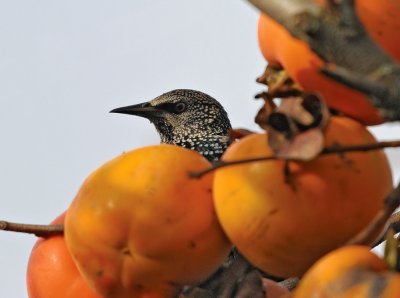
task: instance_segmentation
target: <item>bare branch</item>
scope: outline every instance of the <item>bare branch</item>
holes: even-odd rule
[[[218,169],[221,168],[229,166],[237,165],[255,162],[259,162],[272,160],[276,160],[279,159],[275,156],[263,156],[261,157],[260,157],[245,159],[234,161],[225,161],[221,160],[214,163],[212,166],[201,171],[195,172],[190,172],[189,175],[192,178],[200,178],[205,175]]]
[[[56,235],[63,235],[64,231],[64,225],[60,224],[52,225],[40,225],[28,224],[16,223],[4,221],[0,221],[0,230],[7,231],[23,233],[33,234],[37,236],[38,237],[43,237],[45,238]]]
[[[295,36],[302,36],[302,39],[307,37],[303,30],[298,30],[294,27],[295,23],[294,19],[287,19],[286,16],[294,16],[302,14],[306,11],[315,15],[318,15],[321,9],[319,6],[311,1],[305,0],[278,0],[274,1],[256,0],[247,0],[252,4],[259,9],[259,10],[275,19],[276,21],[286,27],[290,28],[290,32]]]
[[[353,0],[327,1],[326,6],[319,6],[307,0],[247,0],[252,4],[283,26],[295,37],[307,43],[314,52],[325,62],[340,67],[334,71],[323,68],[322,73],[335,80],[349,87],[364,93],[368,96],[370,103],[380,111],[384,119],[388,121],[395,121],[400,120],[400,76],[399,65],[374,42],[366,32],[355,11]]]
[[[341,67],[330,68],[328,67],[323,67],[320,71],[325,75],[345,85],[364,93],[369,94],[379,94],[379,98],[383,98],[387,96],[387,90],[383,83],[371,80],[363,75],[358,74]]]
[[[391,141],[379,142],[370,144],[354,145],[343,146],[339,144],[324,148],[319,155],[335,154],[339,154],[358,151],[363,151],[363,152],[382,149],[387,148],[400,147],[400,139],[395,141]],[[262,162],[276,160],[284,160],[276,156],[262,156],[259,157],[244,159],[233,161],[225,161],[221,160],[216,162],[210,167],[200,171],[196,172],[190,172],[189,175],[192,178],[200,178],[205,175],[218,169],[225,167],[243,164],[255,162]],[[284,159],[291,162],[296,160],[290,160]]]

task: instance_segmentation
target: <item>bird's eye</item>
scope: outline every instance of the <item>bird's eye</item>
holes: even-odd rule
[[[181,102],[179,102],[175,104],[174,109],[176,113],[181,113],[185,111],[187,107],[185,103]]]

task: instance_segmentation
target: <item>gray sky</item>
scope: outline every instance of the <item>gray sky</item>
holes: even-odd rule
[[[0,171],[0,219],[31,223],[47,223],[67,208],[85,177],[104,162],[125,150],[160,142],[154,128],[144,119],[107,113],[113,108],[149,100],[164,92],[178,88],[189,88],[203,91],[218,99],[226,108],[235,127],[258,128],[252,122],[260,103],[253,100],[253,95],[263,89],[253,81],[263,71],[265,64],[257,48],[256,33],[257,12],[243,1],[219,0],[190,1],[186,0],[85,1],[15,0],[0,2],[0,134],[1,140]],[[31,236],[0,232],[0,297],[26,297],[25,275],[27,260],[35,238]],[[373,128],[380,139],[400,138],[399,125]],[[397,176],[399,171],[400,153],[390,149],[390,158],[396,163]]]

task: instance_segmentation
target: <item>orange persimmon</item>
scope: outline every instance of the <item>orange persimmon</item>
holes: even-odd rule
[[[36,243],[32,250],[29,260],[27,270],[27,286],[29,298],[74,298],[78,297],[83,298],[102,298],[90,288],[80,274],[66,246],[65,241],[63,236],[53,236],[45,239],[41,237]],[[60,224],[64,222],[65,212],[52,222],[54,224]]]
[[[91,286],[105,297],[127,297],[169,297],[175,295],[183,285],[199,282],[206,278],[220,266],[228,254],[231,246],[220,226],[214,210],[212,195],[212,175],[201,179],[191,179],[187,173],[210,166],[209,162],[197,152],[176,146],[163,144],[141,148],[125,153],[102,166],[89,176],[82,186],[68,210],[65,227],[65,235],[68,247],[83,275]]]
[[[214,180],[214,197],[217,214],[223,228],[232,242],[248,260],[268,273],[281,277],[298,276],[304,273],[316,260],[329,251],[341,245],[366,226],[382,207],[386,196],[392,191],[392,174],[384,151],[370,151],[320,156],[308,162],[289,162],[289,176],[285,178],[284,161],[280,160],[257,162],[225,167],[217,170]],[[325,132],[325,146],[367,144],[376,142],[373,136],[358,122],[346,117],[331,117]],[[244,138],[230,146],[221,158],[226,161],[274,155],[267,144],[267,136],[263,134],[254,134]]]
[[[388,298],[400,297],[400,274],[396,272],[392,272],[388,270],[383,260],[369,250],[371,248],[364,246],[345,246],[329,253],[316,262],[304,276],[300,282],[294,293],[294,298],[324,297],[329,298],[375,297]]]
[[[327,103],[331,107],[365,124],[370,125],[381,124],[384,120],[380,112],[371,103],[364,94],[334,81],[321,74],[319,70],[325,64],[309,47],[306,43],[292,36],[283,26],[279,24],[267,15],[261,14],[259,19],[258,28],[258,36],[259,46],[262,53],[268,62],[278,63],[282,65],[291,77],[307,92],[311,92],[319,94]],[[356,2],[356,9],[358,14],[366,29],[374,39],[398,61],[400,61],[400,39],[397,38],[400,25],[400,4],[395,4],[394,1],[386,0],[379,1],[371,0],[360,0]],[[319,4],[324,0],[318,0]]]

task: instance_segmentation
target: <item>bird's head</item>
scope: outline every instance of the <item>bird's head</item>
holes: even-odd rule
[[[228,133],[231,126],[226,112],[220,103],[209,95],[198,91],[183,89],[178,89],[163,94],[148,102],[119,108],[112,110],[113,113],[120,113],[134,115],[149,119],[155,126],[161,138],[162,143],[174,144],[202,152],[198,147],[205,144],[215,142],[215,138],[221,138],[218,140],[229,143]]]

